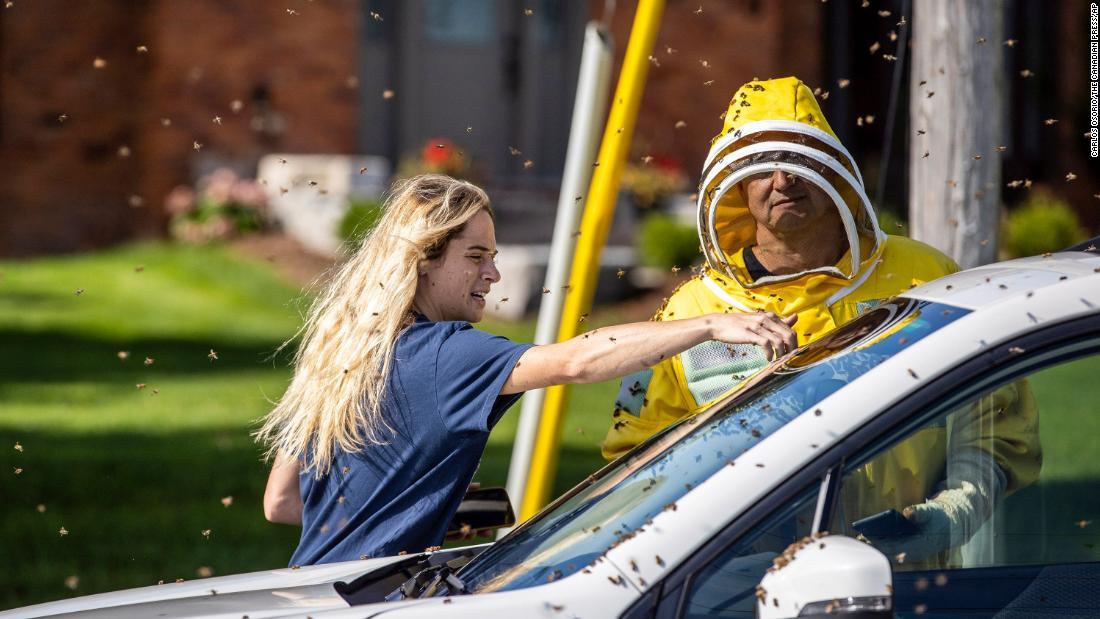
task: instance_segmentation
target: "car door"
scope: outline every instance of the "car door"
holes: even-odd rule
[[[1064,337],[1062,343],[1031,348],[1022,342],[1008,346],[1014,358],[950,391],[911,416],[903,425],[846,457],[829,528],[833,532],[862,537],[889,557],[892,564],[897,617],[1094,617],[1100,614],[1100,461],[1095,456],[1100,437],[1100,335],[1068,324],[1057,328]],[[913,532],[886,527],[870,532],[859,521],[894,510],[905,514],[918,525]],[[1096,322],[1095,317],[1078,323],[1081,327]]]
[[[735,521],[625,613],[623,617],[755,617],[755,586],[785,545],[820,530],[862,538],[890,556],[894,574],[895,608],[899,617],[985,617],[1100,616],[1100,461],[1093,456],[1100,437],[1100,317],[1091,316],[1038,330],[983,352],[914,393],[841,442]],[[890,509],[909,516],[918,511],[921,531],[890,530]],[[948,504],[953,519],[935,513],[942,503]]]

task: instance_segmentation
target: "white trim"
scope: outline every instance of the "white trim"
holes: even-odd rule
[[[749,313],[755,311],[735,299],[708,275],[704,274],[700,279],[706,287],[723,301],[728,303],[732,306],[744,312]]]
[[[823,164],[839,176],[855,190],[869,218],[874,219],[874,211],[862,185],[833,157],[822,151],[810,147],[789,142],[771,141],[755,144],[736,150],[724,156],[717,165],[711,168],[702,185],[702,190],[706,191],[714,181],[714,179],[726,166],[746,157],[763,152],[772,152],[779,151],[796,153],[810,158]]]
[[[719,186],[707,204],[712,207],[707,212],[707,226],[712,244],[716,251],[718,260],[724,265],[728,275],[732,275],[733,271],[718,240],[715,224],[716,206],[725,194],[742,179],[754,174],[779,170],[798,175],[817,185],[831,198],[838,209],[850,247],[851,265],[850,275],[845,275],[833,266],[803,271],[789,276],[773,276],[761,278],[751,283],[741,282],[747,289],[767,283],[786,281],[800,277],[808,273],[820,272],[834,274],[844,278],[854,277],[858,270],[860,263],[860,248],[857,228],[852,214],[835,188],[818,173],[804,166],[782,162],[771,162],[747,166],[728,176]],[[706,192],[700,192],[700,200],[705,200]],[[703,250],[706,254],[706,243]]]
[[[861,286],[870,276],[876,269],[882,259],[873,261],[867,269],[856,280],[842,288],[828,297],[825,302],[826,307],[829,307]]]
[[[718,152],[733,142],[752,134],[769,131],[780,131],[808,135],[825,143],[845,156],[859,180],[859,184],[863,186],[863,180],[859,169],[853,157],[837,138],[822,130],[802,122],[781,120],[763,120],[748,123],[737,129],[722,136],[712,146],[703,167],[704,175],[710,166]]]

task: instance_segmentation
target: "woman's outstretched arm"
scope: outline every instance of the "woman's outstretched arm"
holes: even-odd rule
[[[274,462],[267,483],[263,500],[264,512],[266,519],[275,523],[300,525],[302,521],[303,504],[301,500],[299,484],[299,464],[295,461],[288,461],[279,453]]]
[[[501,394],[515,393],[559,384],[592,383],[619,377],[650,367],[697,344],[711,340],[759,345],[772,360],[795,348],[798,340],[791,329],[796,317],[781,318],[771,313],[750,313],[726,314],[716,313],[683,320],[642,322],[600,328],[560,343],[532,347],[523,354],[502,389]]]

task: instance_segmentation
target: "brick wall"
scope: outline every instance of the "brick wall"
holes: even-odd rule
[[[282,4],[244,0],[105,0],[93,3],[58,0],[16,0],[12,8],[0,9],[0,165],[5,172],[0,191],[0,255],[23,255],[88,249],[139,236],[160,234],[164,227],[159,205],[174,185],[189,181],[200,161],[224,160],[248,168],[263,152],[353,152],[358,119],[357,56],[361,5],[355,0],[290,0]],[[282,131],[262,133],[250,126],[265,107],[255,97],[264,90],[271,118],[281,120]],[[239,113],[230,108],[234,99],[243,103]],[[94,66],[96,57],[105,61],[101,69]]]
[[[726,109],[736,88],[755,77],[764,78],[795,75],[815,87],[823,76],[823,56],[820,38],[822,13],[819,2],[770,2],[758,0],[725,0],[721,2],[670,0],[666,6],[654,55],[659,65],[651,63],[632,150],[634,158],[649,154],[668,154],[680,161],[692,184],[696,182],[712,138],[721,130],[722,122],[719,117]],[[637,6],[637,2],[619,1],[611,27],[616,55],[612,88],[618,76],[621,61]],[[600,17],[604,2],[591,2],[594,19]],[[682,128],[675,128],[678,121],[686,123]]]

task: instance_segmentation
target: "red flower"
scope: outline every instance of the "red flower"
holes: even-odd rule
[[[454,145],[452,141],[446,138],[433,138],[426,143],[422,150],[421,156],[424,161],[430,165],[442,167],[447,165],[451,162],[455,152]]]

